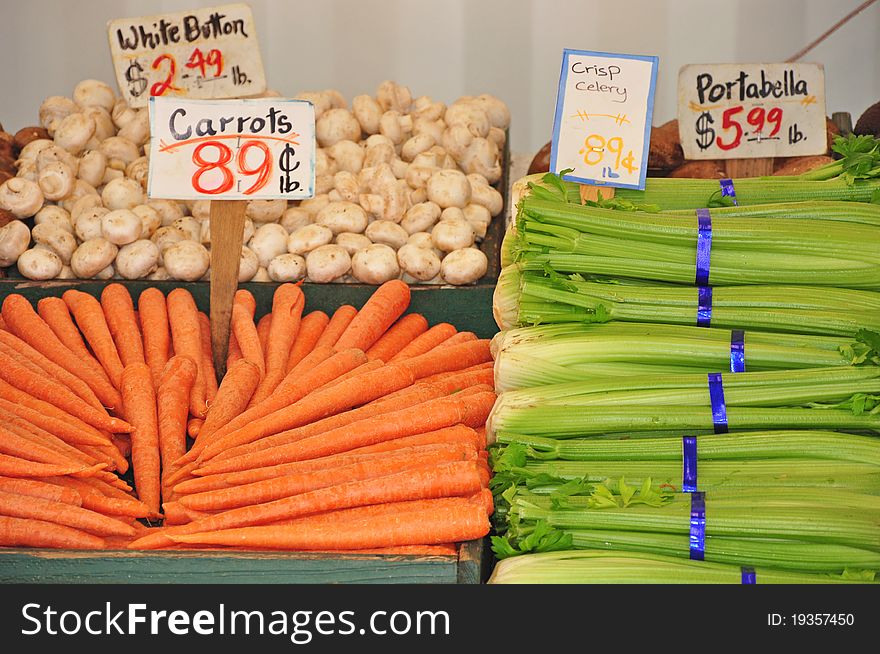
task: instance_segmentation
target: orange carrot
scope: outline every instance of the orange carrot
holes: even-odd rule
[[[467,342],[477,340],[476,336],[473,332],[467,331],[460,331],[444,341],[437,345],[437,348],[442,348]]]
[[[418,336],[395,355],[391,357],[390,362],[397,362],[421,355],[431,350],[444,341],[454,335],[457,331],[455,327],[448,323],[439,323]]]
[[[204,368],[198,311],[191,293],[183,288],[175,288],[168,295],[166,300],[173,345],[175,354],[185,355],[189,357],[196,363],[197,369],[196,381],[193,385],[190,400],[190,413],[195,417],[204,418],[207,409],[205,391],[206,387],[205,376],[207,372]]]
[[[138,301],[139,320],[141,328],[145,361],[150,367],[154,387],[158,388],[162,372],[170,356],[169,351],[171,337],[165,295],[155,287],[150,287],[141,292]]]
[[[165,525],[180,525],[188,523],[198,519],[208,517],[211,513],[194,510],[187,508],[178,501],[163,502],[164,522]]]
[[[16,494],[37,497],[49,500],[78,506],[82,506],[82,499],[79,493],[74,489],[61,487],[43,481],[4,477],[0,477],[0,491]]]
[[[24,478],[36,477],[40,478],[61,475],[69,475],[88,476],[105,469],[107,465],[102,463],[91,466],[87,466],[77,462],[73,462],[61,465],[41,463],[24,458],[0,453],[0,475],[9,477]]]
[[[267,350],[272,319],[272,312],[265,314],[256,322],[257,333],[264,356],[264,364]]]
[[[35,375],[33,371],[19,362],[15,357],[7,356],[5,362],[0,367],[0,379],[38,399],[45,401],[78,418],[95,428],[116,432],[125,432],[130,430],[130,425],[119,419],[110,417],[104,412],[87,403],[56,381]]]
[[[111,441],[122,457],[129,457],[131,453],[131,440],[129,434],[111,434]]]
[[[445,348],[438,348],[421,355],[401,361],[399,365],[410,369],[416,379],[421,379],[438,373],[456,371],[493,360],[489,347],[490,339],[478,339]]]
[[[481,490],[482,485],[477,464],[471,461],[459,461],[392,474],[376,479],[349,482],[261,504],[234,509],[194,521],[188,524],[169,528],[140,538],[129,545],[130,549],[152,549],[173,543],[171,535],[192,533],[257,525],[334,510],[390,502],[472,495]]]
[[[101,432],[87,424],[73,417],[65,420],[16,402],[11,402],[0,396],[0,408],[8,412],[12,413],[57,436],[68,443],[78,445],[107,445],[111,442]]]
[[[357,309],[350,305],[342,305],[335,311],[315,345],[315,348],[324,346],[335,347],[337,341],[353,320],[357,314]]]
[[[133,518],[145,518],[150,516],[150,509],[142,502],[123,493],[119,496],[108,496],[89,484],[94,479],[77,479],[65,476],[47,478],[47,482],[58,487],[76,491],[81,500],[83,508],[109,516]],[[107,484],[106,488],[117,490]]]
[[[350,481],[372,479],[403,471],[446,462],[467,459],[464,451],[448,450],[433,450],[419,454],[409,452],[390,454],[377,458],[360,461],[328,469],[317,470],[263,480],[223,489],[203,492],[182,496],[179,501],[187,508],[203,511],[217,511],[266,502]]]
[[[118,389],[121,383],[121,378],[123,367],[119,354],[106,321],[100,302],[89,294],[71,289],[64,292],[62,297],[95,356],[101,364],[114,387]]]
[[[101,294],[101,303],[107,324],[123,365],[127,366],[134,363],[145,363],[143,341],[135,314],[132,298],[126,287],[118,283],[112,283],[105,286]]]
[[[0,315],[0,330],[8,330],[8,328],[5,321],[2,317],[2,315]]]
[[[466,424],[472,414],[482,415],[484,423],[496,399],[493,392],[481,392],[466,397],[452,396],[439,398],[386,414],[369,417],[341,427],[287,444],[232,458],[212,460],[200,468],[203,474],[214,474],[327,456],[393,439],[419,434],[459,424]]]
[[[252,406],[257,404],[270,395],[286,376],[290,351],[298,332],[305,301],[304,296],[298,285],[287,283],[279,286],[274,293],[272,309],[266,330],[266,344],[263,349],[265,354],[266,374],[251,401]]]
[[[256,326],[253,321],[253,316],[243,303],[234,302],[232,312],[232,332],[234,333],[243,358],[250,361],[260,369],[261,380],[265,375],[265,359]]]
[[[227,370],[231,368],[234,364],[242,358],[241,350],[235,338],[234,332],[230,331],[229,337],[228,352],[226,364]]]
[[[184,355],[175,355],[166,363],[156,396],[158,419],[158,445],[161,463],[162,497],[170,490],[165,483],[175,468],[173,462],[186,453],[186,433],[190,394],[197,374],[196,364],[192,359]],[[158,510],[158,506],[147,502],[150,507]],[[141,486],[137,484],[140,493]]]
[[[189,437],[193,439],[197,438],[205,421],[199,418],[192,418],[187,421],[186,433]]]
[[[128,365],[124,371],[122,381],[122,393],[125,412],[134,429],[131,433],[132,445],[132,466],[138,498],[146,504],[155,515],[159,514],[161,500],[160,485],[160,459],[156,392],[153,386],[149,367],[145,363]]]
[[[433,507],[429,510],[419,511],[402,510],[395,514],[312,527],[306,530],[296,526],[276,525],[256,526],[182,534],[172,533],[168,536],[175,542],[195,544],[290,550],[348,550],[419,545],[480,539],[490,531],[488,516],[482,507],[465,499],[461,499],[454,507]]]
[[[199,438],[207,438],[222,426],[227,424],[242,413],[247,406],[260,381],[260,375],[259,368],[253,363],[245,359],[241,359],[232,365],[227,371],[219,387],[215,401],[208,409],[205,420],[199,431]]]
[[[402,367],[385,366],[377,370],[371,371],[349,379],[331,388],[311,393],[300,401],[269,414],[217,439],[202,452],[199,459],[206,460],[228,447],[247,443],[266,436],[351,409],[388,393],[409,385],[413,382],[411,373]],[[361,352],[358,350],[349,350],[348,352]],[[318,367],[311,372],[318,373]]]
[[[205,397],[209,408],[216,396],[218,388],[217,376],[213,361],[213,354],[211,338],[211,328],[209,316],[203,312],[199,312],[198,315],[200,330],[200,339],[202,358],[202,363],[205,374]]]
[[[308,354],[314,349],[317,342],[329,323],[330,319],[324,311],[313,311],[303,317],[300,323],[300,327],[290,352],[286,368],[288,373]]]
[[[462,424],[458,424],[451,427],[445,428],[430,432],[386,441],[373,445],[352,449],[346,453],[352,456],[364,454],[375,454],[394,451],[403,448],[418,447],[440,443],[459,443],[473,445],[480,451],[480,443],[475,430]],[[485,440],[481,446],[485,448]]]
[[[410,301],[410,289],[408,284],[398,279],[393,279],[382,284],[377,288],[352,320],[334,345],[339,350],[351,348],[356,348],[366,351],[376,343],[380,338],[408,308]]]
[[[243,289],[238,289],[235,293],[234,298],[234,302],[238,303],[243,305],[251,315],[253,317],[256,312],[256,301],[253,295],[250,291]]]
[[[405,347],[428,329],[428,322],[421,314],[413,313],[402,317],[366,351],[368,359],[387,362]]]
[[[0,516],[0,545],[7,547],[26,547],[72,549],[104,549],[107,543],[104,539],[77,529],[42,520],[8,517]]]
[[[473,375],[473,379],[479,379],[479,383],[493,383],[494,377],[491,372],[494,370],[494,361],[489,361],[456,371],[454,373],[444,372],[429,376],[421,379],[420,381],[429,383],[442,382],[452,379],[458,382],[457,378],[466,379],[468,375]],[[454,393],[454,389],[449,391]]]
[[[0,491],[0,515],[11,517],[42,520],[83,530],[99,536],[118,535],[134,535],[135,531],[132,527],[119,520],[76,506],[34,497],[27,497]]]
[[[386,364],[379,360],[372,361],[368,361],[360,365],[356,368],[342,375],[336,379],[331,380],[311,391],[312,392],[321,391],[332,387],[350,378],[372,371],[377,370]]]
[[[294,368],[290,370],[276,389],[275,393],[283,393],[292,385],[296,385],[300,377],[304,375],[337,353],[331,346],[316,346],[313,350],[306,355]],[[353,349],[352,352],[360,352]],[[364,355],[364,363],[367,359]]]
[[[119,474],[125,474],[129,466],[128,462],[112,444],[103,446],[76,445],[79,449],[97,461],[102,461],[108,464],[108,470],[115,470]]]

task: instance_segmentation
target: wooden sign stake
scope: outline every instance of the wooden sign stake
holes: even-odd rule
[[[211,339],[215,370],[219,381],[225,373],[231,324],[231,318],[234,296],[238,286],[238,276],[243,240],[247,201],[243,200],[230,200],[220,201],[214,200],[210,205],[211,245],[210,304]]]
[[[768,176],[773,174],[774,160],[773,156],[763,158],[729,159],[724,161],[726,174],[730,178],[742,178]]]

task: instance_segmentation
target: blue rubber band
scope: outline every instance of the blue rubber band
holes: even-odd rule
[[[734,187],[733,180],[728,178],[720,179],[719,181],[721,189],[721,195],[724,196],[731,197],[734,205],[738,206],[738,204]]]
[[[744,330],[731,330],[730,355],[730,371],[734,373],[745,372],[744,334]]]
[[[683,469],[682,492],[692,493],[697,491],[697,437],[685,436],[682,439],[683,465]]]
[[[709,209],[704,208],[696,209],[698,224],[695,285],[700,286],[709,286],[711,250],[712,242],[712,228],[711,217]]]
[[[710,373],[708,376],[708,381],[714,430],[716,434],[728,433],[728,426],[726,406],[721,373]]]
[[[695,492],[691,494],[691,503],[690,526],[689,539],[690,559],[695,560],[704,560],[705,548],[705,535],[706,519],[705,496],[704,492]]]
[[[741,583],[744,584],[752,585],[756,584],[756,574],[754,568],[748,567],[741,567]]]
[[[713,294],[712,287],[704,286],[700,286],[698,290],[697,326],[702,327],[710,327],[712,315],[712,302]]]

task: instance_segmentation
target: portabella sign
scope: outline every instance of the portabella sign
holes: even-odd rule
[[[717,82],[711,72],[705,72],[696,76],[696,90],[699,103],[716,102],[723,99],[743,102],[749,99],[782,98],[796,96],[809,96],[810,90],[806,79],[798,78],[795,70],[791,69],[784,70],[781,79],[771,77],[766,70],[762,68],[759,80],[754,80],[746,70],[740,70],[735,78]]]

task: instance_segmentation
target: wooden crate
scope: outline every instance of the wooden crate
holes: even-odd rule
[[[76,551],[22,548],[0,548],[0,583],[439,583],[482,583],[490,572],[491,553],[484,539],[463,544],[457,556],[407,556],[208,551]],[[431,325],[449,321],[460,330],[474,331],[479,337],[490,337],[498,331],[490,310],[494,284],[484,283],[467,287],[413,287],[410,311],[422,313]],[[374,290],[375,286],[356,284],[303,284],[307,311],[319,309],[330,313],[344,303],[360,308]],[[9,293],[20,293],[34,304],[42,297],[61,295],[66,289],[75,288],[98,297],[107,282],[70,280],[45,282],[7,279],[0,281],[0,303]],[[126,281],[135,302],[143,289],[153,285],[166,293],[176,287],[183,286],[191,291],[199,308],[207,312],[209,301],[208,284],[197,283]],[[240,286],[252,291],[257,303],[256,318],[260,317],[271,308],[275,283],[249,283]]]

